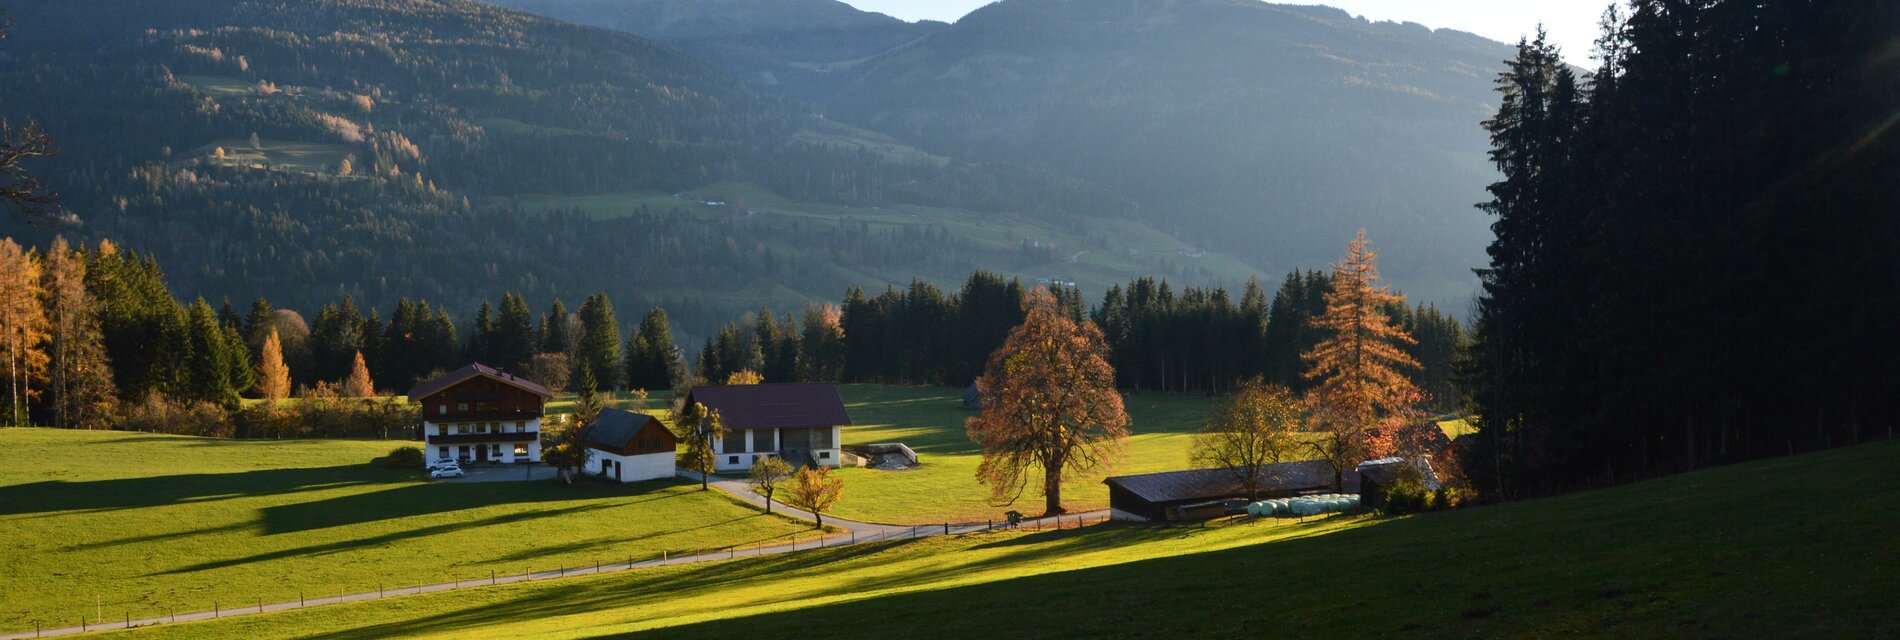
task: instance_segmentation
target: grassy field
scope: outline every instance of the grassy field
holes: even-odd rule
[[[931,539],[416,597],[130,632],[152,638],[536,637],[575,638],[635,636],[724,639],[739,635],[793,636],[822,625],[828,638],[888,638],[894,623],[961,636],[1178,638],[1271,635],[1297,637],[1889,637],[1900,632],[1890,601],[1900,584],[1900,493],[1890,481],[1900,462],[1900,442],[1885,443],[1729,467],[1604,490],[1488,508],[1396,519],[1343,515],[1303,524],[1285,522],[1190,528],[1124,526]]]
[[[846,481],[845,495],[836,508],[838,516],[875,522],[905,524],[1000,519],[1006,510],[1041,513],[1042,497],[1029,492],[1014,507],[989,506],[986,491],[974,475],[980,458],[978,447],[965,436],[964,421],[974,413],[961,407],[961,390],[870,385],[846,385],[840,388],[855,425],[844,430],[845,444],[903,442],[918,453],[921,465],[913,470],[840,469],[839,473]],[[1204,397],[1157,394],[1129,395],[1126,406],[1132,422],[1123,460],[1112,469],[1114,474],[1187,469],[1191,434],[1199,428],[1213,401]],[[1107,491],[1101,480],[1108,473],[1098,472],[1089,477],[1076,479],[1064,485],[1064,504],[1073,512],[1107,507]]]
[[[451,484],[421,482],[419,472],[387,470],[371,462],[401,443],[389,441],[236,441],[117,432],[0,428],[0,444],[12,457],[0,477],[0,632],[32,628],[33,620],[69,624],[97,609],[136,616],[250,602],[295,600],[299,593],[375,590],[380,582],[392,585],[442,581],[613,559],[757,542],[808,529],[805,525],[762,515],[727,498],[666,481],[618,487],[527,482]]]
[[[276,169],[314,173],[333,173],[340,162],[355,151],[349,146],[340,144],[297,142],[265,139],[259,141],[259,147],[253,148],[248,140],[232,138],[217,140],[204,146],[185,152],[184,157],[213,157],[216,149],[221,148],[227,153],[223,164],[230,166],[261,166]]]

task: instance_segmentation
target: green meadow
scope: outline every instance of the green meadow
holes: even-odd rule
[[[553,482],[446,483],[424,481],[419,471],[386,470],[377,459],[404,442],[352,440],[226,440],[105,431],[0,429],[0,445],[13,456],[0,477],[0,631],[32,630],[34,621],[61,626],[78,623],[80,616],[133,617],[287,600],[306,594],[373,591],[380,586],[449,581],[639,557],[763,542],[810,529],[808,525],[766,515],[717,493],[670,481],[611,487],[589,484],[564,487]]]
[[[1608,489],[1512,504],[1401,518],[1343,514],[1309,521],[1235,519],[1204,528],[1107,525],[1078,530],[986,534],[917,540],[480,589],[136,630],[135,637],[220,639],[289,637],[548,638],[642,637],[721,640],[740,635],[795,636],[821,626],[828,638],[888,638],[898,628],[959,637],[1004,635],[1015,638],[1356,637],[1889,637],[1900,632],[1891,597],[1900,587],[1900,494],[1891,483],[1892,468],[1900,467],[1900,441],[1883,443],[1733,466]]]

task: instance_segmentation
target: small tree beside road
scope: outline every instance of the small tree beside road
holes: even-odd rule
[[[717,410],[710,410],[701,403],[693,403],[683,407],[677,415],[675,428],[686,449],[681,456],[685,466],[700,473],[703,491],[708,489],[710,476],[713,472],[717,456],[716,443],[725,436],[727,431]]]
[[[766,513],[772,513],[772,502],[778,484],[792,476],[793,468],[782,459],[775,456],[761,456],[756,458],[749,472],[749,480],[752,487],[766,499]]]
[[[815,518],[817,527],[823,528],[822,514],[831,508],[841,496],[844,483],[842,479],[829,477],[830,468],[822,467],[806,467],[801,469],[794,475],[792,483],[788,489],[787,504],[811,512]]]

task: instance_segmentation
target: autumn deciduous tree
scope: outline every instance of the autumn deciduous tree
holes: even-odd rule
[[[761,456],[756,458],[749,471],[749,484],[766,499],[766,513],[772,513],[772,501],[778,485],[792,475],[794,469],[786,462],[777,456]]]
[[[1013,503],[1039,473],[1047,514],[1061,514],[1061,484],[1064,479],[1114,463],[1126,438],[1128,418],[1114,385],[1115,374],[1107,359],[1107,345],[1100,330],[1091,322],[1077,322],[1064,312],[1047,289],[1037,288],[1024,297],[1026,319],[1011,331],[1003,346],[990,356],[985,373],[976,383],[984,398],[982,412],[966,421],[967,436],[981,447],[982,458],[976,476],[991,489],[991,502],[999,506]]]
[[[6,423],[15,426],[23,425],[27,417],[27,403],[40,394],[34,387],[35,382],[44,378],[49,358],[41,346],[47,337],[47,323],[42,302],[43,290],[41,284],[42,266],[38,258],[10,239],[0,237],[0,350],[8,357],[4,373],[7,377]]]
[[[841,478],[833,478],[829,476],[831,469],[826,467],[804,467],[795,474],[791,484],[788,488],[787,504],[810,512],[814,515],[817,527],[823,528],[822,514],[828,510],[841,498],[844,482]]]
[[[1300,402],[1284,387],[1266,384],[1261,376],[1243,382],[1209,414],[1202,432],[1196,435],[1189,459],[1196,467],[1228,469],[1247,491],[1248,500],[1258,499],[1262,481],[1268,479],[1266,465],[1289,461],[1306,448],[1301,433],[1304,421]]]
[[[685,449],[681,456],[686,466],[700,472],[703,491],[708,489],[710,476],[713,472],[717,456],[716,443],[725,437],[727,431],[717,410],[710,410],[701,403],[693,403],[683,407],[676,415],[675,428]]]
[[[276,327],[269,327],[260,351],[260,358],[258,376],[258,389],[263,398],[268,401],[282,400],[289,397],[291,386],[289,370],[283,359],[281,339]]]
[[[749,370],[741,370],[733,372],[727,376],[726,384],[731,385],[756,385],[764,382],[763,378],[759,373]]]
[[[1404,298],[1377,284],[1376,253],[1371,251],[1363,229],[1348,246],[1347,256],[1333,266],[1331,288],[1326,295],[1326,309],[1312,324],[1326,336],[1303,356],[1306,378],[1314,383],[1308,394],[1319,437],[1312,441],[1317,452],[1334,466],[1336,488],[1342,484],[1345,471],[1380,452],[1374,450],[1370,435],[1387,420],[1400,419],[1421,400],[1418,391],[1402,369],[1416,369],[1420,365],[1403,349],[1415,341],[1386,315],[1384,309],[1402,302]]]
[[[351,373],[343,386],[343,392],[347,397],[367,398],[376,396],[373,382],[369,374],[365,359],[361,351],[357,351],[354,356]]]

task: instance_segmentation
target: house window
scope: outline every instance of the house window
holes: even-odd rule
[[[460,457],[465,459],[470,458],[470,447],[467,445],[463,445],[458,448],[459,456]]]
[[[457,411],[464,411],[464,412],[468,410],[468,403],[457,403]]]
[[[439,447],[439,458],[448,458],[450,455],[450,450],[448,446]]]
[[[499,423],[493,422],[489,422],[487,430],[497,433],[501,433],[501,429]]]
[[[830,451],[822,451],[817,455],[821,459],[830,459]]]
[[[526,425],[525,421],[517,421],[515,424],[516,432],[527,432]]]
[[[489,432],[488,423],[477,423],[476,426],[477,433],[484,433],[484,434]]]
[[[448,435],[448,429],[447,425],[437,424],[438,430],[437,435],[441,435],[444,436]]]
[[[528,456],[528,446],[525,444],[515,444],[513,454],[515,458],[522,458]]]
[[[446,415],[448,411],[448,404],[438,404],[438,415]]]
[[[729,456],[728,460],[730,464],[735,464],[733,465],[739,464],[739,456]]]
[[[499,444],[492,444],[490,447],[490,459],[492,460],[501,458],[501,448]]]
[[[469,433],[469,425],[465,424],[456,424],[457,434],[465,434]]]

